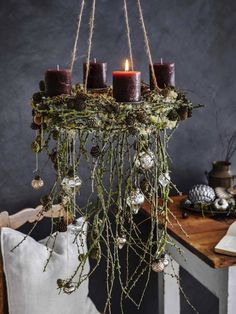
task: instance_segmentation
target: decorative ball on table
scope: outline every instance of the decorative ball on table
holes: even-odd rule
[[[218,198],[216,200],[215,198],[214,205],[215,209],[218,210],[223,210],[223,211],[228,209],[229,205],[228,201],[224,199]]]
[[[196,203],[208,204],[214,201],[215,197],[215,193],[213,189],[209,186],[201,184],[199,184],[194,186],[193,186],[189,192],[188,198],[193,204]]]

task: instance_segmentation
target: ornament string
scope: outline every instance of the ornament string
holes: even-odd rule
[[[89,23],[90,27],[89,31],[88,48],[87,56],[86,67],[86,72],[85,76],[84,89],[86,93],[87,91],[88,76],[89,72],[89,65],[91,54],[92,43],[94,27],[95,17],[96,4],[96,0],[93,0],[91,16],[90,17],[90,21]]]
[[[39,169],[39,155],[37,151],[35,154],[35,170],[34,168],[33,173],[37,173]],[[38,131],[34,132],[36,133],[36,139],[38,135]]]
[[[130,29],[128,13],[127,2],[128,1],[124,0],[124,11],[126,27],[127,37],[128,41],[129,53],[131,65],[132,72],[134,69],[133,57],[132,48],[131,38]]]
[[[156,78],[154,68],[153,63],[150,46],[148,37],[144,20],[143,13],[140,0],[137,0],[137,3],[139,14],[141,25],[143,31],[145,44],[146,50],[147,55],[149,60],[151,72],[152,77],[154,84],[156,90],[160,91],[162,90],[158,87]]]
[[[74,44],[72,52],[70,67],[71,72],[73,72],[73,69],[76,58],[77,49],[79,37],[80,30],[82,18],[84,10],[85,4],[85,0],[82,0],[81,3],[79,15],[78,14],[77,29]]]

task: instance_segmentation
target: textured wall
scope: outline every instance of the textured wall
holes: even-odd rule
[[[194,101],[206,104],[206,108],[195,113],[194,117],[181,125],[171,143],[169,149],[173,162],[172,168],[175,181],[182,191],[187,191],[192,184],[204,181],[204,170],[210,169],[211,161],[222,158],[223,148],[219,140],[219,134],[232,133],[235,129],[235,77],[236,70],[235,55],[236,41],[235,28],[236,20],[235,16],[236,4],[235,0],[143,0],[145,16],[153,54],[155,61],[160,59],[176,61],[177,86],[186,90]],[[30,184],[34,167],[34,157],[29,149],[34,132],[30,129],[31,115],[29,99],[35,90],[46,69],[57,64],[64,66],[68,65],[74,36],[79,1],[45,0],[0,0],[0,36],[1,40],[0,55],[1,70],[0,80],[1,92],[0,118],[0,152],[0,182],[1,208],[14,212],[25,206],[33,206],[39,203],[40,193],[32,190]],[[109,61],[109,72],[120,67],[121,62],[128,54],[121,5],[123,1],[111,0],[98,0],[96,27],[92,56]],[[146,80],[148,76],[148,66],[141,30],[138,24],[137,12],[134,1],[129,1],[136,68],[141,70]],[[87,38],[87,25],[83,24],[78,59],[75,69],[74,78],[76,82],[81,78],[81,64],[85,57]],[[153,303],[155,285],[150,285],[143,309],[138,313],[156,313]],[[53,181],[53,174],[50,165],[45,165],[44,177],[48,186]],[[38,231],[38,235],[43,233],[42,225]],[[137,313],[130,309],[128,313]],[[44,165],[45,161],[41,159],[41,164]],[[152,278],[153,284],[157,278]]]

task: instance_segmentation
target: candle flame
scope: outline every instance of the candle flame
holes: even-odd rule
[[[128,59],[126,59],[125,64],[125,71],[129,71],[129,63]]]

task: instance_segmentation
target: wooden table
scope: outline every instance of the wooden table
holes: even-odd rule
[[[169,216],[171,222],[168,226],[168,232],[174,242],[184,253],[184,257],[180,255],[178,251],[172,246],[168,246],[167,249],[173,259],[173,266],[176,274],[179,274],[179,266],[181,266],[219,298],[219,314],[236,314],[236,257],[232,257],[220,254],[214,253],[214,247],[225,234],[229,226],[235,219],[226,219],[218,220],[195,214],[191,214],[188,218],[182,219],[182,212],[180,209],[180,202],[186,197],[182,196],[172,197],[174,202],[170,206],[171,211],[177,218],[185,231],[188,235],[188,238],[182,231],[178,224],[173,217]],[[163,274],[159,279],[159,313],[170,314],[180,314],[180,298],[179,287],[175,279],[172,279],[168,274]],[[150,206],[147,203],[143,206],[146,213],[150,213]],[[172,266],[168,266],[166,273],[173,272]]]

